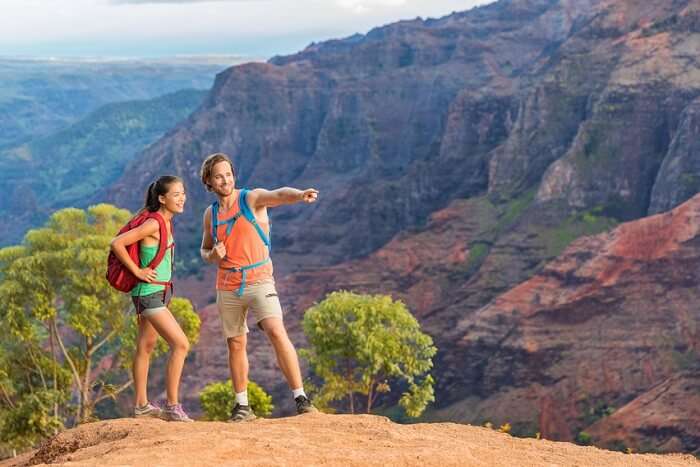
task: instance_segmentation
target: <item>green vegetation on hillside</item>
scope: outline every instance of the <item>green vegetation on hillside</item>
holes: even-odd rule
[[[558,226],[546,229],[544,229],[541,233],[547,257],[555,257],[562,253],[567,246],[576,239],[585,236],[593,235],[613,229],[619,223],[616,219],[603,215],[604,207],[598,207],[591,210],[579,213],[575,213],[562,220]]]
[[[0,238],[0,245],[18,241],[22,232],[43,222],[45,218],[43,213],[70,205],[82,207],[88,204],[100,190],[116,180],[121,174],[126,166],[138,153],[186,118],[201,104],[207,92],[194,90],[183,90],[151,100],[126,102],[106,105],[69,128],[47,137],[38,139],[22,146],[0,152],[0,170],[5,175],[0,181],[0,189],[6,194],[0,205],[0,215],[9,215],[15,218],[12,231],[6,234],[6,238]]]
[[[0,59],[0,145],[0,149],[16,146],[63,129],[83,118],[89,113],[109,103],[151,99],[183,89],[210,89],[216,74],[236,62],[234,58],[217,63],[148,61],[56,61]]]
[[[42,138],[4,153],[6,161],[0,165],[21,164],[26,161],[27,181],[36,193],[48,198],[54,207],[82,201],[95,194],[98,189],[115,180],[135,154],[152,143],[160,136],[183,120],[196,109],[206,95],[205,91],[183,90],[151,100],[126,102],[106,105],[69,128],[48,137]]]

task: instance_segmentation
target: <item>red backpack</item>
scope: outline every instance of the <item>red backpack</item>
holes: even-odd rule
[[[148,219],[154,219],[159,223],[160,233],[160,242],[156,255],[147,267],[154,270],[161,262],[168,248],[168,236],[166,222],[160,213],[143,210],[134,217],[123,227],[119,230],[118,235],[133,229],[141,225]],[[129,270],[117,257],[111,250],[108,257],[108,262],[106,278],[112,287],[122,292],[129,292],[141,281],[136,277]],[[136,265],[140,265],[139,250],[139,243],[136,242],[126,247],[129,255]]]

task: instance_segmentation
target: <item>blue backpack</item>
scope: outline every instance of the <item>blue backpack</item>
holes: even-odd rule
[[[270,252],[271,250],[271,241],[257,222],[253,213],[248,206],[246,198],[247,194],[250,190],[246,189],[241,189],[239,196],[239,211],[233,216],[227,219],[221,220],[218,219],[219,205],[218,200],[211,205],[212,225],[212,237],[215,244],[218,242],[217,228],[221,225],[227,224],[226,236],[230,236],[235,223],[242,217],[254,226],[259,236]],[[242,273],[242,278],[241,285],[236,293],[239,297],[243,295],[246,283],[246,275],[247,271],[261,266],[271,261],[269,256],[265,259],[256,263],[239,267],[227,268],[228,271]]]

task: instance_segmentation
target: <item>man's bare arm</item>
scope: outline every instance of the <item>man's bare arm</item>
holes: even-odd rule
[[[247,196],[246,200],[251,209],[255,209],[265,207],[273,207],[301,202],[312,203],[316,201],[318,196],[318,191],[312,188],[304,190],[300,190],[295,188],[285,187],[272,190],[268,190],[259,188],[250,191]]]

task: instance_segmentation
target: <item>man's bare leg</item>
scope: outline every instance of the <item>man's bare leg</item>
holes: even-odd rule
[[[247,334],[238,336],[227,339],[229,354],[229,365],[233,388],[237,394],[247,390],[248,382],[249,364],[247,354]]]
[[[297,353],[287,333],[282,320],[278,318],[266,318],[260,323],[273,347],[275,352],[278,364],[284,375],[287,381],[291,390],[302,387],[302,378]]]
[[[231,374],[232,384],[235,393],[236,403],[230,421],[234,422],[253,421],[256,417],[249,405],[247,392],[248,382],[249,364],[247,354],[247,335],[244,334],[239,336],[228,338],[227,341],[229,352],[229,366]]]
[[[274,349],[277,359],[278,364],[284,375],[293,394],[295,401],[298,414],[313,412],[317,411],[304,392],[299,362],[296,351],[292,343],[280,318],[266,318],[260,322]]]

